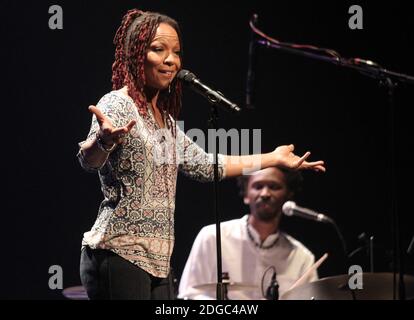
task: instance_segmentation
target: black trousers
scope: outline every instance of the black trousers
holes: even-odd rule
[[[88,247],[84,247],[81,252],[80,271],[81,281],[87,292],[89,299],[94,300],[170,300],[174,299],[174,292],[171,274],[166,278],[158,278],[153,276],[142,269],[116,254],[108,250],[96,249],[92,249]]]

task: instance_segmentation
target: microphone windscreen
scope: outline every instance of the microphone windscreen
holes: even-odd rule
[[[293,210],[294,210],[296,206],[295,202],[291,201],[286,201],[288,202],[285,202],[282,208],[283,213],[288,216],[292,216],[293,214]]]
[[[177,77],[178,79],[186,82],[190,82],[196,78],[196,76],[188,70],[184,69],[183,69],[178,72]]]

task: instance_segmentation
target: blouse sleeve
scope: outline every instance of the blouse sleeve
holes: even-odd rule
[[[177,149],[178,153],[177,156],[179,163],[179,170],[191,178],[203,182],[213,181],[214,177],[214,156],[205,152],[202,148],[193,141],[177,126],[176,133],[177,131]],[[218,154],[218,174],[220,181],[226,176],[224,160],[224,156],[222,154]]]
[[[117,127],[125,125],[124,123],[125,121],[121,114],[122,106],[119,105],[123,103],[115,94],[109,93],[102,97],[96,106],[104,115],[110,119],[113,125]],[[97,172],[105,166],[106,162],[100,167],[96,168],[87,163],[87,162],[84,158],[81,148],[82,145],[86,142],[93,139],[99,129],[99,125],[95,115],[93,115],[91,124],[89,132],[85,140],[78,143],[80,149],[77,154],[78,160],[82,168],[88,172]]]

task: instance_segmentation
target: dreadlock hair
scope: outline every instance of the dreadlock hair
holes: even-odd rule
[[[136,9],[132,9],[125,14],[114,38],[115,52],[115,60],[112,67],[112,78],[113,90],[118,90],[126,85],[128,88],[128,94],[134,101],[138,108],[139,114],[146,117],[147,111],[147,104],[144,89],[146,82],[144,70],[144,66],[147,51],[156,33],[157,28],[161,23],[165,23],[174,28],[178,35],[180,44],[182,47],[182,36],[177,22],[168,16],[154,12],[146,12]],[[165,111],[176,121],[181,108],[181,102],[182,88],[180,82],[174,79],[169,89],[160,91],[158,101],[158,106],[160,110]],[[175,128],[171,124],[167,116],[167,125],[171,128]]]
[[[301,187],[303,182],[303,177],[300,171],[296,171],[292,170],[277,168],[284,173],[287,187],[287,189],[295,194],[296,194],[301,191]],[[251,175],[242,175],[237,178],[237,183],[240,191],[239,193],[241,197],[245,197],[247,190],[248,185]]]

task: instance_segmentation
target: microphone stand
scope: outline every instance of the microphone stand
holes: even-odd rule
[[[346,242],[340,229],[336,223],[335,220],[327,216],[326,215],[327,220],[324,222],[328,223],[333,226],[341,243],[344,256],[345,260],[345,264],[349,266],[350,264],[350,260],[351,256],[348,252]],[[341,290],[346,288],[350,290],[351,294],[352,300],[356,300],[355,289],[351,289],[349,286],[349,281],[353,274],[349,274],[347,273],[349,272],[346,267],[345,270],[345,274],[348,274],[348,275],[348,279],[347,283],[340,286]]]
[[[225,300],[226,296],[226,286],[223,282],[222,265],[221,238],[220,217],[218,207],[218,190],[219,186],[218,184],[219,180],[218,173],[218,151],[217,149],[218,145],[217,141],[219,136],[215,135],[214,148],[213,158],[214,174],[214,186],[213,205],[215,214],[216,234],[216,245],[217,267],[217,283],[216,292],[217,300]],[[218,130],[218,115],[217,106],[214,99],[208,100],[212,104],[210,118],[208,122],[210,129]]]
[[[410,255],[414,253],[414,234],[411,240],[408,248],[407,249],[407,254]]]
[[[195,75],[188,71],[183,69],[178,73],[177,77],[192,88],[192,89],[206,98],[211,105],[211,113],[208,122],[208,127],[215,130],[217,133],[218,125],[218,112],[217,107],[219,106],[224,107],[227,111],[240,112],[241,110],[238,106],[225,98],[222,93],[214,91],[202,83],[195,76]],[[213,162],[214,180],[214,186],[213,205],[215,214],[216,234],[217,264],[217,300],[224,300],[227,296],[227,290],[228,280],[224,285],[223,282],[221,249],[221,241],[220,218],[218,208],[218,184],[219,180],[218,173],[218,136],[216,133],[214,144]]]
[[[399,300],[405,300],[405,292],[403,262],[403,253],[401,248],[400,225],[399,215],[397,209],[397,204],[395,200],[396,194],[394,142],[395,138],[395,124],[394,95],[397,83],[402,82],[410,84],[414,84],[414,77],[404,74],[384,69],[376,63],[368,60],[364,60],[357,58],[345,59],[336,53],[329,56],[306,51],[299,46],[280,42],[266,35],[255,27],[253,18],[249,25],[255,33],[261,36],[264,40],[257,40],[257,43],[266,47],[279,50],[285,52],[331,63],[343,67],[356,70],[365,75],[377,80],[388,88],[388,93],[390,136],[389,146],[391,154],[390,164],[391,184],[391,201],[390,206],[392,218],[392,227],[393,259],[393,298],[396,299],[396,285],[397,269],[399,269]],[[311,49],[328,52],[325,48],[324,50],[314,47]]]

